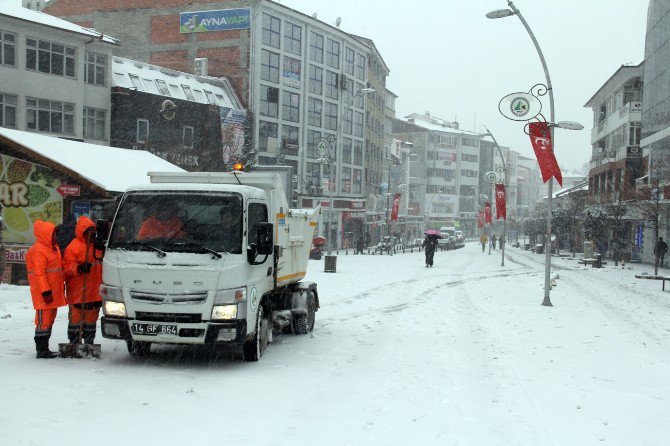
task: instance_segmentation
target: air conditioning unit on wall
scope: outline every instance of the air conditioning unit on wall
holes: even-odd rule
[[[194,72],[196,75],[203,76],[208,76],[208,58],[195,58],[195,63]]]

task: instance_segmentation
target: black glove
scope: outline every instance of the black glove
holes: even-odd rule
[[[42,292],[42,296],[46,304],[51,304],[53,301],[53,293],[51,290],[47,290],[49,291]]]
[[[87,262],[86,263],[82,263],[77,266],[77,270],[78,274],[85,274],[90,273],[90,272],[92,265],[91,263]]]

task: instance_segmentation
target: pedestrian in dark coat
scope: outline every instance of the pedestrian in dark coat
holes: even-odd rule
[[[494,235],[496,234],[492,235],[491,239],[492,245],[492,249],[496,250],[496,235]]]
[[[365,241],[362,235],[358,237],[356,245],[356,249],[355,254],[364,254],[365,245]]]
[[[65,250],[70,243],[74,240],[76,236],[75,231],[77,221],[73,213],[69,213],[66,217],[64,222],[56,227],[56,238],[58,247],[63,257]]]
[[[438,238],[433,235],[427,235],[422,244],[425,249],[426,267],[433,267],[433,262],[434,255],[438,242]]]
[[[668,246],[661,236],[660,237],[654,249],[654,253],[656,257],[657,265],[662,266],[664,261],[664,257],[666,253],[668,250]]]

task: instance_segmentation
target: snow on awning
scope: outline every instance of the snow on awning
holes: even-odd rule
[[[147,174],[151,171],[174,172],[184,172],[184,170],[146,151],[125,149],[79,142],[47,136],[40,134],[9,129],[0,128],[0,144],[4,143],[21,152],[35,157],[37,162],[48,162],[55,163],[61,166],[63,171],[69,172],[76,177],[80,177],[96,186],[109,192],[123,192],[132,186],[151,183]]]

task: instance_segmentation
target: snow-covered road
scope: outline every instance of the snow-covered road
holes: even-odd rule
[[[670,294],[661,292],[659,281],[635,281],[633,273],[649,269],[643,266],[623,269],[579,267],[575,260],[556,260],[557,286],[552,292],[553,308],[542,307],[543,257],[510,248],[506,267],[501,267],[499,251],[490,256],[471,243],[462,250],[436,253],[435,268],[425,269],[421,253],[386,256],[339,256],[337,274],[323,274],[323,262],[310,262],[308,280],[318,282],[322,306],[312,335],[278,337],[259,363],[243,363],[206,355],[192,349],[166,348],[144,360],[130,360],[123,343],[102,339],[102,360],[34,360],[32,312],[27,288],[0,286],[0,439],[7,445],[79,445],[92,439],[92,444],[150,444],[367,445],[664,445],[670,437],[670,425],[666,420],[670,403]],[[60,312],[51,346],[66,339],[65,311]]]

